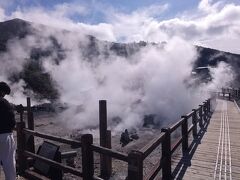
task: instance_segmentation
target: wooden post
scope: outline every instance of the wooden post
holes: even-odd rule
[[[33,113],[34,112],[30,111],[28,117],[28,129],[33,130],[34,130],[34,118]]]
[[[23,111],[21,111],[20,114],[20,122],[23,122]]]
[[[185,119],[183,120],[182,125],[182,149],[183,155],[188,149],[188,121],[187,116],[183,116],[181,117]]]
[[[203,106],[201,105],[199,105],[200,109],[199,107],[199,116],[200,120],[199,121],[200,127],[203,127],[203,122],[202,109]]]
[[[204,101],[203,106],[203,118],[206,123],[207,120],[207,116],[206,105],[206,101]]]
[[[106,179],[110,178],[110,177],[112,173],[112,158],[109,156],[105,157],[106,159],[106,168],[105,172],[106,170],[106,176],[105,174]],[[110,149],[112,148],[111,143],[111,131],[109,130],[107,130],[107,142],[106,147]]]
[[[111,148],[111,134],[112,133],[108,134],[107,129],[107,101],[105,100],[100,100],[99,103],[99,118],[100,136],[100,146],[108,148]],[[112,170],[111,167],[111,158],[104,155],[100,154],[100,168],[101,174],[100,176],[105,179],[108,179],[111,175]]]
[[[19,175],[23,175],[25,171],[27,168],[27,160],[25,154],[24,156],[25,146],[25,135],[23,131],[23,130],[25,127],[25,122],[17,122],[16,126],[17,128],[17,159],[18,169],[18,173]]]
[[[209,115],[209,102],[210,101],[206,100],[206,112],[207,118]]]
[[[83,180],[91,180],[93,179],[94,171],[94,162],[93,151],[91,150],[91,146],[93,143],[93,136],[90,134],[85,134],[81,136],[82,150],[82,164]]]
[[[211,108],[212,98],[211,98],[209,99],[208,100],[208,110],[210,114],[211,112]]]
[[[162,172],[162,178],[167,180],[168,179],[172,179],[171,172],[171,139],[170,128],[164,128],[160,130],[165,133],[165,137],[162,143],[162,160],[163,164],[162,169],[163,167]]]
[[[34,120],[33,113],[31,109],[31,101],[30,97],[27,97],[27,115],[28,129],[33,130],[34,130]],[[35,149],[34,136],[30,135],[32,136],[28,136],[26,137],[27,143],[27,150],[33,153],[35,153]]]
[[[211,99],[208,99],[208,116],[211,112]]]
[[[127,180],[143,180],[143,153],[139,151],[132,150],[128,155],[128,175]]]
[[[28,128],[29,128],[30,115],[31,109],[31,101],[30,97],[27,97],[27,114]]]
[[[192,134],[193,132],[193,137],[196,138],[197,136],[197,118],[196,109],[192,109],[193,113],[192,118],[193,129]]]
[[[206,121],[207,121],[209,113],[208,112],[208,100],[206,100],[205,103],[205,115]]]
[[[106,147],[107,129],[107,104],[106,100],[100,100],[99,103],[99,119],[100,135],[100,146]]]

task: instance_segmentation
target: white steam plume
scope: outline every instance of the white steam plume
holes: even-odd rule
[[[20,39],[17,38],[11,39],[7,42],[6,47],[6,51],[2,52],[1,51],[1,56],[0,61],[1,59],[0,74],[0,81],[3,81],[9,84],[11,88],[11,92],[10,96],[6,96],[6,99],[15,104],[22,104],[26,105],[26,100],[27,96],[28,96],[32,97],[33,93],[30,89],[27,90],[23,88],[27,86],[26,85],[25,83],[21,78],[18,82],[14,82],[9,79],[10,78],[15,75],[17,76],[23,71],[24,67],[25,64],[30,60],[31,54],[31,50],[34,48],[46,48],[49,44],[47,43],[49,39],[43,38],[39,42],[39,38],[34,35],[29,35],[24,38]],[[40,102],[47,102],[47,100],[42,100],[38,102],[33,99],[32,100],[32,105],[37,104]]]
[[[83,129],[86,127],[94,127],[98,125],[98,100],[103,99],[108,100],[108,110],[109,120],[115,117],[120,117],[123,121],[113,128],[118,131],[123,129],[142,125],[143,115],[151,114],[155,114],[157,119],[160,123],[165,124],[176,120],[182,113],[186,113],[200,102],[200,98],[190,90],[184,82],[190,76],[193,62],[197,56],[196,52],[193,46],[186,42],[178,38],[174,38],[163,47],[149,45],[142,49],[139,53],[128,59],[123,58],[112,54],[108,59],[100,59],[100,65],[94,65],[90,62],[84,61],[79,48],[75,49],[73,47],[68,52],[66,58],[58,66],[48,63],[51,61],[45,61],[45,67],[52,75],[57,82],[61,92],[61,100],[72,105],[70,109],[63,113],[60,117],[71,128],[78,128]]]
[[[7,45],[7,51],[3,53],[1,53],[1,57],[0,76],[0,81],[3,81],[7,83],[11,86],[11,92],[10,96],[6,96],[7,99],[11,102],[17,104],[21,104],[19,103],[25,104],[26,100],[26,96],[23,94],[24,90],[23,88],[25,85],[24,81],[21,80],[17,83],[12,84],[9,80],[9,77],[14,74],[17,74],[22,71],[23,67],[24,64],[27,58],[29,58],[29,46],[32,46],[31,45],[28,40],[28,38],[21,40],[17,39],[9,41]]]
[[[219,90],[223,87],[230,87],[232,84],[235,78],[235,74],[231,66],[223,62],[221,62],[214,68],[210,68],[210,71],[211,75],[213,78],[211,82],[211,83],[206,84],[206,86],[204,86],[204,88],[210,91],[214,91]]]

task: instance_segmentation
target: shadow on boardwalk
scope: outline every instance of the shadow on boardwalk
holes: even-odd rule
[[[188,167],[191,166],[191,161],[194,154],[199,144],[201,144],[201,141],[203,137],[207,130],[210,120],[211,116],[209,116],[208,119],[204,125],[204,127],[200,129],[198,133],[196,138],[194,138],[188,149],[188,152],[185,152],[184,155],[177,164],[172,173],[173,180],[174,179],[183,179],[183,177]]]

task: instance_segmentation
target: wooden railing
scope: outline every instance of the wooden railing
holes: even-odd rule
[[[211,110],[211,105],[214,101],[214,99],[208,99],[196,109],[193,109],[189,114],[182,116],[180,120],[168,128],[162,128],[160,135],[140,150],[132,150],[129,154],[121,153],[111,149],[93,144],[93,136],[90,134],[85,134],[81,136],[81,141],[79,141],[63,138],[42,133],[31,130],[25,127],[25,122],[23,121],[17,123],[17,144],[18,166],[18,170],[20,174],[24,175],[28,168],[27,161],[27,157],[44,161],[44,162],[65,172],[71,173],[86,180],[95,179],[103,179],[94,175],[94,153],[98,153],[107,157],[118,159],[128,164],[128,180],[134,179],[137,180],[153,180],[162,169],[162,179],[171,179],[172,170],[171,169],[171,161],[172,155],[181,145],[183,154],[188,151],[189,135],[192,131],[193,138],[197,138],[198,129],[203,127],[208,121]],[[34,151],[28,150],[26,142],[26,136],[34,137],[38,137],[58,142],[67,144],[81,148],[82,154],[82,171],[49,159],[43,157],[34,153]],[[158,163],[153,167],[149,173],[144,176],[143,172],[144,166],[144,161],[158,146],[162,146],[161,157]],[[181,136],[174,141],[171,145],[172,139],[171,135],[176,132],[181,127]],[[189,125],[189,119],[192,119]]]
[[[225,94],[229,94],[229,100],[231,100],[236,99],[234,100],[238,99],[236,100],[240,99],[240,88],[236,89],[238,88],[222,88],[222,93]]]
[[[188,147],[189,135],[192,132],[194,138],[197,138],[197,134],[198,128],[202,128],[207,121],[209,116],[211,112],[211,100],[209,99],[206,101],[196,109],[193,109],[189,114],[182,116],[182,118],[177,122],[168,128],[163,128],[161,133],[158,138],[155,139],[143,148],[140,151],[142,155],[142,161],[141,161],[139,166],[142,166],[143,160],[150,154],[159,146],[161,145],[162,147],[162,155],[160,160],[151,171],[149,174],[148,174],[143,178],[141,173],[141,179],[149,180],[154,179],[161,169],[162,169],[162,178],[165,179],[171,179],[171,157],[173,153],[177,150],[180,145],[182,145],[182,152],[183,154],[188,151]],[[181,137],[177,138],[174,143],[175,144],[171,145],[172,140],[171,139],[171,134],[172,134],[179,128],[181,128]],[[192,121],[189,127],[188,123],[188,119],[189,119],[192,118]]]

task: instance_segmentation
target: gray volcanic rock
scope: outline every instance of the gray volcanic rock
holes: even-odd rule
[[[31,34],[32,30],[31,25],[32,24],[28,22],[20,19],[15,19],[7,21],[4,22],[0,22],[0,51],[6,51],[6,47],[7,43],[10,39],[19,38],[23,38],[30,34]]]

